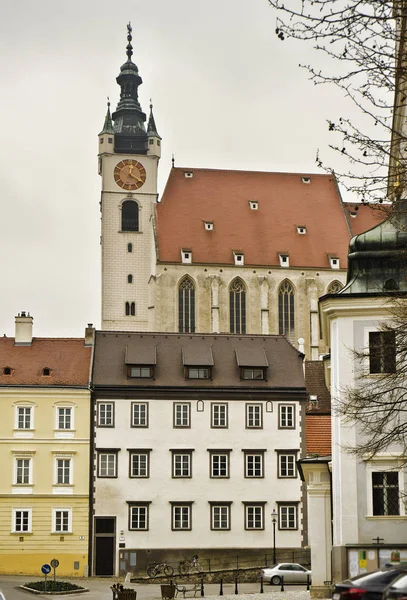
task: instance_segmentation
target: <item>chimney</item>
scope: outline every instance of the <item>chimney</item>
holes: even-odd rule
[[[92,323],[88,323],[87,327],[85,329],[85,340],[84,342],[85,346],[93,346],[93,344],[95,329]]]
[[[23,311],[15,317],[15,340],[14,345],[19,346],[31,346],[32,342],[33,316],[32,318],[29,313]]]

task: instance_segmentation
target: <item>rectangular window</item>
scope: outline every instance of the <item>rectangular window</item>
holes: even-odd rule
[[[260,530],[264,529],[264,504],[245,504],[245,530]]]
[[[147,366],[141,367],[143,366],[139,366],[135,367],[130,367],[128,371],[128,376],[131,378],[152,378],[154,373],[154,371],[153,367]]]
[[[296,471],[296,454],[292,453],[288,454],[284,453],[278,453],[278,478],[294,478],[297,476]]]
[[[261,368],[243,368],[242,371],[242,379],[247,380],[264,380],[265,378],[265,369]]]
[[[32,484],[31,477],[31,459],[16,459],[16,463],[15,484]]]
[[[263,468],[264,456],[264,452],[259,452],[255,453],[244,451],[245,459],[245,478],[260,478],[264,477]]]
[[[97,423],[99,427],[114,427],[114,402],[97,402]]]
[[[149,513],[149,504],[140,505],[129,505],[129,530],[141,530],[145,531],[149,529],[149,519],[148,521]]]
[[[13,509],[13,532],[23,533],[27,533],[31,532],[32,513],[32,509]]]
[[[148,403],[132,403],[132,427],[148,427]]]
[[[279,428],[295,429],[295,405],[279,405]]]
[[[57,429],[72,429],[72,407],[57,407]]]
[[[57,458],[56,461],[56,484],[63,484],[67,485],[71,484],[71,459],[63,458]]]
[[[369,372],[373,374],[382,373],[394,373],[396,370],[396,356],[395,331],[377,331],[375,332],[369,332]]]
[[[190,403],[174,403],[174,427],[190,427]]]
[[[297,504],[291,504],[293,505],[286,504],[288,505],[279,505],[279,529],[282,530],[293,529],[297,529]]]
[[[187,366],[186,371],[187,378],[192,379],[209,379],[211,376],[211,370],[212,369],[208,368],[188,367]]]
[[[211,530],[230,530],[230,503],[211,503]]]
[[[172,451],[172,477],[177,478],[182,477],[186,477],[190,478],[192,475],[192,451],[185,451],[181,452],[177,451]]]
[[[214,428],[228,428],[228,405],[225,403],[219,404],[211,403],[211,426]]]
[[[172,530],[192,530],[191,521],[191,511],[192,507],[190,503],[187,504],[183,503],[172,503]]]
[[[394,515],[400,515],[399,488],[399,475],[397,471],[389,471],[387,472],[373,472],[372,475],[373,501],[373,515],[379,516]]]
[[[17,407],[17,428],[20,429],[31,429],[32,427],[31,418],[32,412],[32,408],[30,407]]]
[[[150,450],[146,451],[130,451],[130,478],[145,478],[149,477],[149,458]]]
[[[210,478],[229,478],[229,461],[230,451],[210,451]]]
[[[117,452],[99,451],[98,454],[98,477],[102,478],[104,477],[109,478],[113,478],[117,477]]]
[[[262,404],[246,404],[246,428],[263,428],[262,419]]]
[[[53,533],[71,533],[72,529],[72,516],[71,509],[63,509],[65,510],[53,509]]]

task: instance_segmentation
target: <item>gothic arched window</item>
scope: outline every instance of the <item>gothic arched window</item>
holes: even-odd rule
[[[240,278],[236,278],[231,284],[229,290],[229,299],[230,307],[229,305],[230,315],[230,333],[242,334],[246,333],[246,288],[243,282]]]
[[[137,202],[130,200],[126,200],[122,205],[122,218],[121,231],[139,231],[139,207]]]
[[[186,277],[179,283],[178,296],[179,326],[179,333],[195,333],[195,285],[191,278]]]
[[[285,335],[288,339],[293,340],[294,338],[295,321],[294,300],[294,289],[291,283],[287,279],[281,283],[278,294],[278,303],[279,325],[279,334]]]
[[[333,280],[328,286],[327,290],[327,294],[334,294],[338,293],[343,287],[343,284],[336,280]]]

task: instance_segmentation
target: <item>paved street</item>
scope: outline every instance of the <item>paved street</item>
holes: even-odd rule
[[[303,586],[294,587],[290,586],[290,591],[280,592],[280,587],[264,586],[265,594],[260,594],[260,583],[245,583],[239,585],[239,600],[309,600],[309,594]],[[86,600],[112,600],[112,594],[110,587],[115,580],[109,579],[76,579],[72,581],[89,589],[89,592],[66,596]],[[35,598],[51,598],[47,595],[40,594],[33,595],[19,588],[19,586],[27,582],[40,579],[41,578],[10,576],[0,576],[0,588],[6,596],[6,600],[26,600],[30,597]],[[126,584],[125,587],[130,587],[137,590],[137,600],[161,600],[160,585],[150,584]],[[213,600],[220,599],[228,600],[228,596],[233,599],[238,598],[234,593],[234,584],[224,584],[224,596],[219,597],[219,584],[205,584],[205,598],[209,597]],[[62,596],[50,596],[54,599]],[[199,592],[196,598],[200,598]],[[191,593],[187,597],[191,597]]]

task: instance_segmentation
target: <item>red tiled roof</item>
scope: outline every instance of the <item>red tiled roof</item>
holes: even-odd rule
[[[203,169],[172,168],[161,202],[156,205],[156,219],[159,262],[181,263],[181,248],[191,249],[193,263],[234,264],[233,250],[239,249],[244,252],[244,265],[280,266],[278,253],[289,249],[289,267],[330,268],[329,255],[339,257],[341,268],[346,268],[348,245],[351,233],[334,177],[330,175],[257,172]],[[368,229],[377,223],[369,212],[368,207],[363,207],[357,219],[349,218]],[[249,201],[258,201],[258,210],[252,210],[249,206]],[[213,230],[206,230],[203,222],[214,222]],[[306,235],[297,233],[297,226],[306,227]],[[185,173],[192,173],[193,177],[185,177]]]
[[[91,347],[85,347],[83,338],[33,338],[32,346],[14,346],[14,338],[2,337],[0,341],[0,386],[7,385],[32,385],[51,386],[55,385],[74,386],[88,386],[91,354]],[[51,372],[50,376],[43,376],[43,368],[48,368]],[[4,375],[4,367],[10,367],[11,375]]]
[[[312,454],[316,454],[320,456],[325,456],[331,454],[331,417],[327,415],[306,415],[306,451],[307,455]]]
[[[359,203],[344,203],[344,209],[352,235],[352,236],[357,235],[374,227],[386,218],[389,216],[388,206],[379,205],[375,206]]]

